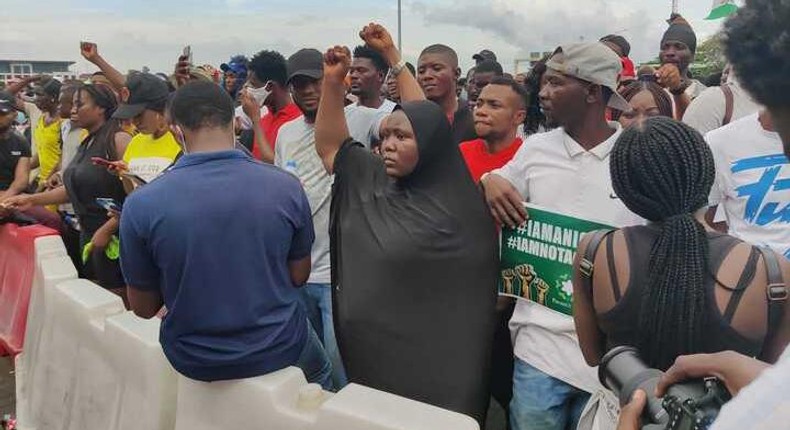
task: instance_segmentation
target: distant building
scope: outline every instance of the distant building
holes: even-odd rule
[[[525,73],[529,72],[534,65],[542,59],[550,57],[553,53],[553,51],[534,51],[530,53],[528,58],[519,58],[515,59],[514,64],[514,69],[516,74],[521,73]]]
[[[68,69],[76,62],[70,61],[49,61],[27,60],[8,60],[0,59],[0,82],[7,84],[11,79],[41,74],[52,76],[61,80],[71,79],[75,79],[77,75]]]

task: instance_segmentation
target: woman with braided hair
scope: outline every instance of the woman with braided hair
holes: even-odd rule
[[[704,214],[715,171],[712,155],[702,136],[688,126],[668,118],[655,117],[636,124],[623,132],[611,155],[610,167],[613,186],[617,195],[630,210],[650,221],[647,225],[626,228],[608,233],[588,249],[592,235],[585,236],[578,248],[574,281],[574,317],[582,350],[588,365],[595,366],[609,349],[622,345],[635,346],[649,366],[666,370],[679,355],[732,350],[771,362],[776,360],[790,340],[790,312],[786,311],[787,303],[780,307],[781,324],[769,323],[766,290],[769,284],[766,260],[758,249],[733,237],[716,232],[704,224]],[[776,253],[783,279],[790,279],[790,263]],[[592,274],[586,280],[578,268],[584,257],[592,264]]]

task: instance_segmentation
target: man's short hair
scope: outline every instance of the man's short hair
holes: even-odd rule
[[[506,86],[511,88],[518,96],[520,102],[519,107],[522,109],[526,109],[527,105],[528,92],[526,88],[518,83],[513,78],[509,77],[502,76],[498,76],[493,78],[489,84],[490,85]]]
[[[387,62],[383,56],[377,51],[373,49],[366,45],[360,45],[354,48],[353,55],[354,58],[365,58],[371,60],[377,70],[378,71],[387,74],[389,70],[389,66]]]
[[[174,123],[187,129],[194,130],[205,128],[231,128],[234,116],[234,103],[230,96],[219,86],[213,83],[204,81],[193,81],[180,87],[176,92],[171,104],[171,115]]]
[[[484,60],[477,65],[474,70],[474,74],[481,73],[493,73],[497,76],[503,76],[503,69],[501,65],[497,62],[492,60]]]
[[[248,64],[248,70],[256,75],[257,79],[263,82],[272,81],[279,84],[280,86],[285,87],[287,83],[287,63],[283,55],[275,51],[263,50],[252,57]]]
[[[746,5],[725,23],[724,31],[725,37],[724,44],[727,57],[733,66],[739,82],[759,103],[771,108],[790,108],[790,24],[790,2],[770,0],[747,0]]]
[[[458,55],[453,49],[448,46],[441,44],[435,44],[427,47],[421,52],[420,57],[427,54],[437,54],[446,56],[450,62],[450,66],[454,68],[458,68]]]

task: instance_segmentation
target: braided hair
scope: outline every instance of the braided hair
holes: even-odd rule
[[[660,225],[660,235],[651,250],[648,272],[649,282],[642,298],[638,327],[640,342],[637,346],[649,365],[661,369],[668,369],[678,356],[698,352],[702,339],[706,298],[703,286],[708,272],[708,242],[704,228],[694,217],[695,212],[706,206],[715,175],[715,169],[712,154],[701,135],[689,126],[666,117],[654,117],[624,131],[618,140],[612,153],[610,171],[615,192],[632,212]]]

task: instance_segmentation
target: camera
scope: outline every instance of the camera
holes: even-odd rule
[[[643,430],[703,430],[708,429],[718,415],[721,408],[731,398],[730,394],[718,379],[712,377],[673,385],[668,389],[665,397],[661,400],[654,395],[657,384],[663,373],[659,370],[650,368],[643,362],[635,347],[621,346],[611,350],[603,357],[599,366],[599,380],[606,387],[618,395],[621,405],[627,404],[636,390],[641,389],[647,393],[647,402],[642,416]]]

